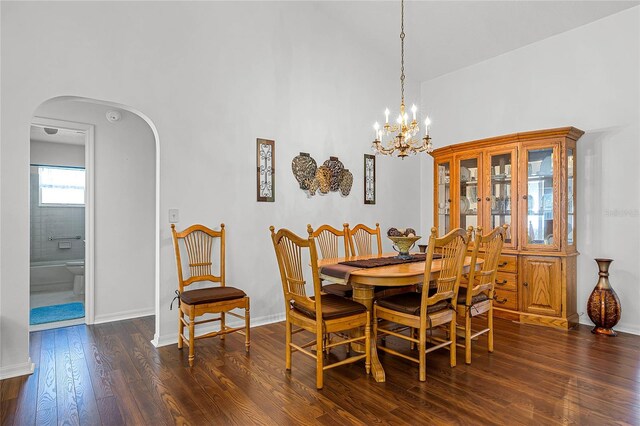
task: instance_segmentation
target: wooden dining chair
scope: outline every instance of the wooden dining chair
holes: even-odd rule
[[[375,239],[377,250],[377,254],[382,254],[382,243],[379,223],[376,223],[375,229],[362,224],[356,225],[353,229],[349,229],[348,233],[349,235],[349,243],[351,250],[351,254],[354,256],[370,255],[375,253],[373,253],[372,239]]]
[[[245,350],[249,353],[250,341],[250,300],[244,291],[226,285],[225,264],[225,225],[221,224],[220,231],[215,231],[199,224],[193,225],[179,233],[173,223],[171,226],[177,266],[178,278],[179,315],[178,349],[182,349],[185,342],[189,347],[189,365],[193,366],[195,355],[195,340],[210,337],[220,336],[223,340],[225,335],[237,331],[245,335]],[[195,336],[195,326],[212,322],[220,322],[219,331],[212,331],[199,336]],[[213,260],[213,245],[215,240],[219,240],[219,275],[214,275],[212,270]],[[226,323],[226,313],[243,320],[245,326],[237,327],[229,327]],[[184,246],[187,256],[188,271],[183,271],[183,266],[180,246]],[[191,290],[184,290],[193,283],[205,283],[209,286]],[[197,321],[196,318],[206,314],[218,314],[217,317]],[[234,309],[244,309],[244,316],[230,311]],[[189,338],[184,335],[184,326],[189,328]]]
[[[323,386],[323,375],[325,370],[364,359],[366,373],[370,374],[370,315],[365,306],[351,300],[329,294],[322,294],[317,265],[318,261],[317,252],[312,230],[308,230],[309,238],[302,238],[287,229],[280,229],[277,233],[272,225],[270,230],[281,277],[285,303],[286,319],[286,333],[285,362],[287,371],[291,370],[291,356],[293,351],[298,351],[316,360],[316,387],[320,390]],[[334,347],[351,344],[353,342],[362,342],[365,346],[365,353],[349,356],[349,351],[344,359],[330,364],[325,364],[323,353]],[[364,336],[342,338],[335,343],[329,343],[328,334],[364,328]],[[308,250],[313,294],[307,296],[306,283],[303,264],[303,252]],[[293,342],[293,335],[305,330],[314,334],[314,339],[305,343],[297,344]],[[315,353],[310,350],[311,345],[316,347]]]
[[[371,228],[363,224],[358,224],[352,229],[348,229],[349,241],[352,256],[361,256],[377,254],[382,255],[382,241],[380,227],[379,223],[376,223],[375,228]],[[397,287],[374,286],[374,298],[378,298],[390,296],[403,293],[416,291],[416,285],[411,285],[407,286]],[[331,288],[336,292],[343,291],[343,297],[347,297],[351,298],[353,292],[350,284],[344,285],[337,284],[338,287]],[[376,253],[373,252],[373,241],[375,239]]]
[[[471,258],[471,267],[466,282],[466,287],[461,287],[458,296],[458,307],[464,307],[464,311],[457,310],[464,315],[464,325],[463,329],[465,334],[465,364],[471,364],[471,340],[487,332],[487,347],[489,352],[493,352],[493,309],[494,289],[499,260],[506,237],[508,224],[494,228],[488,235],[482,235],[482,228],[478,227],[476,231],[475,242]],[[472,318],[485,314],[487,318],[487,327],[472,334]],[[484,259],[480,269],[476,272],[476,263],[479,258]]]
[[[464,261],[471,235],[471,230],[455,229],[439,239],[435,226],[431,231],[425,263],[424,283],[434,282],[434,292],[430,295],[428,291],[406,293],[377,299],[374,305],[374,339],[385,336],[391,336],[406,340],[418,346],[418,359],[384,346],[377,347],[379,350],[419,363],[419,381],[426,381],[426,353],[445,347],[450,350],[450,367],[456,366],[456,306],[458,289],[464,265]],[[427,349],[427,329],[449,324],[448,338]],[[434,261],[441,262],[440,272],[432,278],[431,269]],[[398,326],[409,328],[409,334],[405,335],[398,331]],[[438,248],[443,258],[433,260],[434,253]],[[378,320],[386,320],[379,324]],[[413,331],[417,330],[417,338]]]
[[[311,230],[313,236],[320,253],[320,258],[324,259],[329,258],[335,258],[349,255],[349,227],[348,223],[344,223],[341,231],[327,224],[322,225],[314,230],[309,223],[307,226],[307,231]],[[341,255],[340,250],[342,244],[344,255]]]
[[[320,255],[321,259],[334,258],[345,256],[349,256],[350,251],[349,244],[349,225],[344,222],[342,231],[325,224],[314,230],[309,223],[307,226],[307,231],[311,230],[315,242],[320,251]],[[337,284],[326,284],[322,286],[322,291],[326,293],[332,294],[343,297],[351,298],[353,290],[350,284]],[[342,245],[344,249],[342,256],[341,256],[339,247]],[[342,239],[342,244],[339,243]]]

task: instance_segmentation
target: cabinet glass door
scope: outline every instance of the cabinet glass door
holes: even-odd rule
[[[458,210],[459,218],[458,226],[465,229],[471,225],[475,228],[481,224],[479,218],[481,206],[481,189],[478,184],[479,174],[479,158],[467,158],[459,160],[458,167],[459,201],[459,206]]]
[[[516,168],[512,165],[516,157],[515,149],[505,152],[493,153],[489,153],[489,190],[485,199],[488,211],[488,225],[484,232],[484,234],[497,227],[505,225],[509,225],[505,242],[505,247],[516,248],[515,238],[511,237],[518,234],[514,228],[513,218],[516,213],[517,200],[513,197],[517,196]]]
[[[526,203],[526,221],[522,230],[524,236],[524,245],[530,248],[536,247],[544,249],[559,248],[559,237],[557,231],[558,224],[557,217],[557,186],[555,182],[558,172],[556,164],[556,150],[553,146],[537,149],[533,148],[526,151],[525,155],[527,176],[526,187],[523,198]]]
[[[575,246],[575,240],[574,236],[575,228],[575,202],[574,179],[575,174],[574,161],[574,149],[570,148],[567,151],[567,230],[566,228],[567,236],[567,244],[571,246]]]
[[[445,235],[447,233],[451,230],[450,211],[451,211],[450,174],[450,161],[445,161],[436,164],[436,180],[437,178],[436,192],[435,196],[437,201],[436,216],[437,223],[434,225],[438,227],[439,236]]]

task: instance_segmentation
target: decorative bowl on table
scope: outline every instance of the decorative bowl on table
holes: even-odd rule
[[[402,229],[390,228],[387,233],[388,238],[393,242],[393,249],[398,252],[397,258],[405,260],[411,258],[409,251],[422,236],[415,236],[415,231],[411,228]]]

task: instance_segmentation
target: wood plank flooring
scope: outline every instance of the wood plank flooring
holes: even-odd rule
[[[356,363],[326,371],[324,389],[316,392],[314,363],[306,356],[293,353],[293,372],[284,371],[284,323],[252,328],[251,354],[245,356],[243,336],[236,334],[227,336],[226,340],[206,339],[197,342],[195,367],[188,368],[188,350],[178,351],[176,345],[156,349],[150,343],[153,333],[153,316],[131,320],[91,326],[77,326],[31,333],[31,352],[36,367],[34,375],[0,381],[0,424],[5,425],[79,424],[84,425],[157,425],[188,424],[196,425],[371,424],[396,425],[436,424],[576,424],[581,425],[640,424],[640,336],[621,333],[615,339],[592,335],[585,326],[566,332],[496,319],[495,352],[488,355],[484,336],[475,342],[472,365],[465,365],[463,351],[458,352],[458,367],[449,368],[448,351],[437,351],[427,356],[427,382],[419,383],[417,365],[386,354],[380,354],[387,376],[387,383],[377,383],[364,374],[364,365]],[[330,356],[340,358],[345,354],[338,349]],[[390,341],[389,345],[404,348]]]

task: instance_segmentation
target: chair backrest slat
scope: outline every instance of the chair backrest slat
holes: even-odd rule
[[[349,230],[349,235],[351,250],[351,254],[355,256],[370,255],[375,254],[373,253],[372,238],[375,237],[377,253],[378,255],[382,254],[382,243],[379,223],[376,223],[376,228],[374,229],[362,224],[357,224],[354,228]]]
[[[343,226],[343,230],[341,231],[327,224],[323,225],[312,231],[315,240],[319,248],[320,254],[322,259],[341,257],[339,252],[340,242],[340,237],[343,240],[344,256],[349,256],[349,234],[348,225],[346,222]],[[311,225],[307,225],[307,230],[312,229]]]
[[[441,238],[437,238],[437,228],[432,228],[429,240],[425,264],[424,286],[422,297],[421,315],[425,314],[428,306],[443,300],[451,299],[451,303],[455,307],[457,293],[464,264],[466,253],[471,236],[472,227],[466,231],[460,228],[453,230]],[[442,256],[439,261],[441,265],[440,270],[436,275],[435,280],[435,293],[429,294],[429,284],[431,276],[431,268],[434,260],[433,256],[436,251]]]
[[[182,231],[176,231],[174,223],[171,226],[178,273],[179,291],[182,292],[184,288],[195,282],[208,281],[216,283],[220,283],[221,286],[225,286],[225,225],[221,223],[221,231],[215,231],[201,224],[193,225]],[[217,276],[212,273],[213,257],[213,244],[216,239],[220,239],[220,275]],[[181,242],[184,247],[187,257],[187,263],[188,271],[183,270],[181,251]]]
[[[471,258],[472,268],[469,275],[469,285],[473,290],[467,292],[467,304],[470,304],[471,298],[481,292],[488,291],[488,296],[493,298],[493,293],[498,267],[499,259],[503,248],[507,233],[508,226],[507,224],[494,228],[488,235],[482,235],[482,228],[477,227],[475,245]],[[480,257],[479,252],[482,248],[483,252],[483,261],[481,269],[477,272],[475,269],[476,260]]]
[[[299,304],[310,310],[315,311],[317,316],[321,319],[321,306],[320,302],[321,286],[317,268],[317,253],[312,230],[310,230],[308,239],[303,239],[287,229],[280,229],[276,234],[275,229],[272,225],[270,230],[280,272],[285,302],[285,309],[289,311],[291,302]],[[313,287],[313,296],[319,296],[313,298],[307,295],[304,276],[302,254],[307,248],[309,252]]]
[[[214,238],[210,235],[200,230],[196,230],[184,237],[185,246],[187,250],[190,272],[191,277],[212,275],[211,268],[212,264],[211,255],[212,247]]]

